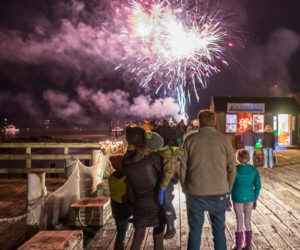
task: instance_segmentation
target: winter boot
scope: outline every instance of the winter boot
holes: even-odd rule
[[[235,232],[235,245],[230,249],[233,250],[242,250],[243,240],[243,232]]]
[[[174,225],[174,215],[172,214],[168,215],[166,215],[167,225],[167,230],[165,235],[164,236],[165,239],[168,239],[173,238],[176,232]]]
[[[245,231],[245,248],[244,246],[243,250],[250,250],[252,249],[251,245],[252,247],[252,231]]]

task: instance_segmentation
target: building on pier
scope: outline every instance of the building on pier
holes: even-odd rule
[[[240,140],[240,135],[244,132],[248,124],[252,124],[254,132],[261,134],[263,133],[265,125],[267,124],[271,125],[275,133],[278,145],[284,147],[299,144],[300,132],[300,107],[295,98],[291,97],[229,97],[213,96],[211,99],[210,109],[216,112],[217,116],[217,121],[216,128],[223,133],[225,133],[231,140],[234,146],[238,148],[242,146]]]

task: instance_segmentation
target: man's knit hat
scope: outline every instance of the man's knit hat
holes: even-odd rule
[[[113,168],[117,171],[121,171],[123,170],[122,163],[123,154],[118,154],[116,155],[110,156],[109,159]]]
[[[150,150],[151,151],[155,152],[159,150],[163,147],[164,143],[164,141],[162,137],[157,133],[153,132],[146,132],[146,148],[147,146]]]
[[[143,128],[137,127],[127,127],[126,130],[126,140],[129,145],[138,146],[136,147],[141,147],[145,145],[145,131]]]
[[[246,164],[248,163],[250,159],[250,155],[248,150],[244,149],[241,149],[237,151],[236,155],[236,159],[239,164]]]

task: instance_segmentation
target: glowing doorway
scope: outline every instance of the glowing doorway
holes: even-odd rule
[[[291,143],[291,115],[289,114],[279,114],[278,117],[278,144],[281,145],[290,145]]]

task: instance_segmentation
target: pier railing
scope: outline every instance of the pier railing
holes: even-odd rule
[[[25,154],[0,154],[0,174],[19,174],[32,172],[32,170],[37,171],[43,171],[47,173],[65,173],[65,168],[36,168],[32,169],[31,164],[33,160],[63,160],[70,159],[91,160],[94,164],[97,156],[96,152],[100,150],[104,153],[114,153],[121,152],[123,148],[122,143],[111,144],[107,143],[89,143],[73,142],[69,143],[53,142],[26,142],[22,143],[0,143],[0,148],[13,149],[25,149]],[[16,161],[20,160],[24,160],[26,163],[24,168],[4,168],[2,160],[12,160]],[[59,154],[33,154],[32,151],[33,148],[44,149],[63,149],[63,152]],[[91,154],[70,154],[69,151],[70,148],[85,149],[91,149]]]

